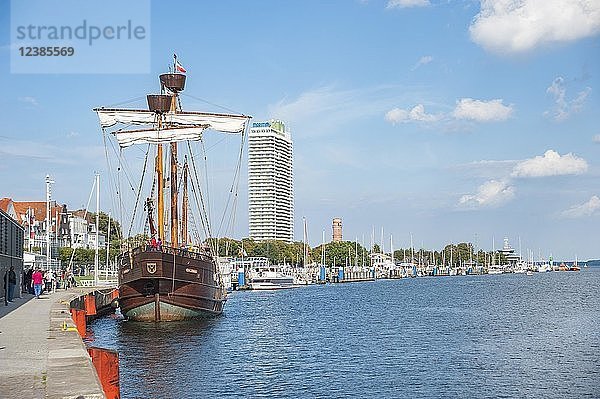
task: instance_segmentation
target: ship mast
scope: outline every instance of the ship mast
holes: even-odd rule
[[[179,247],[178,242],[178,201],[177,178],[177,142],[174,141],[170,143],[171,152],[170,173],[171,219],[171,246],[175,248]],[[170,111],[173,113],[177,113],[177,100],[178,90],[171,90],[172,94],[171,101],[171,107]],[[177,59],[175,53],[174,56],[173,73],[177,72]]]
[[[168,113],[177,114],[178,94],[184,88],[186,76],[180,73],[175,73],[177,66],[176,56],[174,54],[174,61],[173,72],[165,73],[160,75],[161,89],[161,95],[147,95],[149,110],[156,113],[157,127],[159,132],[164,129],[168,130],[171,126],[167,124],[163,125],[163,114]],[[170,212],[171,220],[171,247],[178,247],[178,205],[177,182],[177,145],[176,141],[170,141],[171,154],[170,159],[170,192],[171,208]],[[163,150],[162,142],[157,144],[157,153],[155,161],[155,168],[157,179],[157,213],[158,235],[161,241],[165,241],[165,220],[164,187]]]
[[[187,157],[183,168],[183,194],[181,216],[181,232],[182,244],[187,245],[188,243],[188,233],[187,229],[188,219],[188,189],[187,185],[188,175],[188,170]]]
[[[171,142],[170,145],[171,150],[170,165],[170,181],[171,213],[171,246],[175,248],[179,247],[178,242],[178,204],[177,171],[177,142]]]
[[[164,189],[163,156],[163,147],[161,143],[157,143],[157,153],[155,163],[155,168],[157,176],[157,196],[158,200],[157,209],[158,236],[161,241],[164,241],[165,237],[164,232]],[[158,120],[158,127],[160,131],[161,125],[161,117]]]

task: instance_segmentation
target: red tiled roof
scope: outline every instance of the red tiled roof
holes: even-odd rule
[[[13,201],[9,198],[2,198],[0,201],[0,208],[6,212],[10,205],[12,203],[16,216],[16,220],[23,226],[27,226],[27,213],[30,208],[32,210],[33,220],[41,223],[45,221],[46,217],[46,207],[47,203],[44,201]],[[53,232],[62,222],[62,213],[64,205],[57,204],[53,201],[54,206],[51,206],[50,211],[50,218],[56,220],[52,228]]]
[[[12,201],[19,220],[22,224],[26,218],[26,214],[28,209],[32,209],[33,213],[34,220],[41,222],[45,220],[46,216],[46,201]]]
[[[0,209],[4,211],[4,212],[8,212],[8,208],[9,204],[13,201],[9,198],[4,198],[0,199]]]

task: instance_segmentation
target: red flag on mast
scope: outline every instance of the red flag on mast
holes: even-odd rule
[[[175,67],[176,65],[176,70],[177,72],[186,73],[186,69],[180,64],[178,60],[176,60]]]

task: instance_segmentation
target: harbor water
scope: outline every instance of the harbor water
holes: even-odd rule
[[[578,397],[600,398],[600,269],[588,268],[578,272],[566,272],[446,277],[434,277],[341,284],[315,285],[273,292],[235,292],[230,295],[223,315],[214,319],[188,322],[154,323],[129,322],[110,317],[100,319],[90,324],[90,345],[116,349],[120,355],[121,398],[273,397],[282,398],[326,397],[397,398]]]

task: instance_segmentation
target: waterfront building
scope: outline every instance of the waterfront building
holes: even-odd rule
[[[96,232],[95,218],[90,213],[85,210],[78,210],[73,212],[69,213],[69,224],[71,237],[70,239],[72,248],[80,248],[91,249],[95,248]],[[104,248],[106,245],[106,236],[101,232],[98,234],[99,248]]]
[[[332,236],[332,241],[335,242],[341,242],[342,240],[342,219],[340,218],[334,218],[332,224],[332,231],[333,229]]]
[[[76,249],[77,248],[87,248],[88,244],[88,221],[84,218],[78,214],[78,210],[69,216],[69,220],[71,247]]]
[[[50,229],[50,240],[51,258],[58,258],[58,248],[68,247],[75,248],[95,248],[96,230],[94,220],[89,214],[84,218],[85,210],[75,211],[68,211],[67,206],[58,204],[53,200],[49,202],[50,222],[47,221],[47,201],[14,201],[10,198],[1,198],[0,203],[0,209],[14,219],[24,230],[24,248],[26,252],[46,254],[47,238],[47,229]],[[106,244],[105,235],[100,233],[98,238],[100,247],[104,248]]]
[[[56,236],[55,226],[60,223],[63,206],[58,206],[54,200],[49,202],[51,219],[49,224],[47,220],[47,201],[14,201],[5,198],[10,204],[14,210],[15,219],[25,230],[24,245],[30,251],[34,248],[39,248],[40,253],[46,253],[47,240],[46,237],[47,226],[49,226],[51,234],[51,238],[50,247],[53,253],[56,253],[56,249],[60,241],[64,241],[64,237]],[[1,209],[7,212],[7,207]]]
[[[13,266],[17,279],[14,293],[14,297],[21,297],[21,290],[23,271],[23,255],[24,229],[19,223],[4,210],[0,208],[0,284],[2,287],[0,291],[2,297],[6,297],[6,289],[3,277],[9,270]]]
[[[98,237],[98,247],[101,248],[105,248],[106,246],[106,239],[105,235],[99,232],[96,235],[96,227],[95,223],[91,223],[88,225],[89,231],[88,229],[87,242],[87,248],[90,249],[94,249],[96,246],[96,237]]]
[[[293,242],[293,219],[294,215],[293,186],[293,164],[291,135],[282,121],[271,120],[266,122],[253,123],[249,133],[248,148],[248,187],[249,219],[249,237],[255,240],[280,240],[288,242]]]

